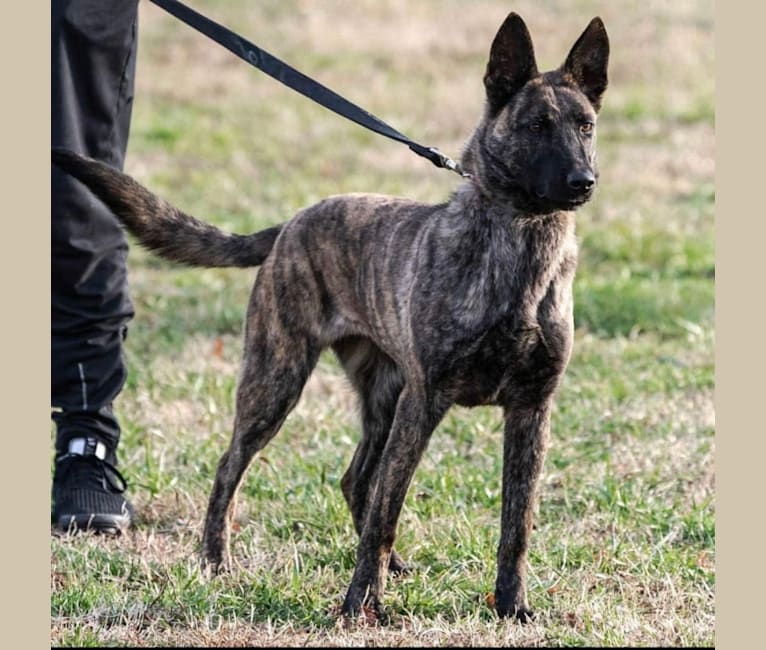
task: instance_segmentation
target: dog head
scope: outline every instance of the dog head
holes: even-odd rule
[[[463,156],[462,163],[485,195],[510,201],[518,209],[535,214],[574,209],[592,197],[598,176],[596,157],[596,119],[607,84],[609,43],[606,31],[600,18],[594,18],[573,46],[563,65],[555,71],[538,73],[531,37],[525,24],[517,14],[511,13],[500,28],[492,44],[484,82],[486,93],[485,114]]]

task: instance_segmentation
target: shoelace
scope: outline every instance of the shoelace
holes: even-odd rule
[[[68,453],[61,456],[56,459],[57,463],[72,459],[76,459],[89,462],[92,465],[100,470],[102,476],[114,491],[120,493],[124,492],[127,488],[128,484],[126,480],[117,469],[112,464],[93,455],[85,455]]]

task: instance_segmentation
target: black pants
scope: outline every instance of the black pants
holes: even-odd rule
[[[51,398],[57,430],[56,450],[64,449],[69,438],[84,435],[97,435],[113,453],[119,439],[120,430],[110,405],[127,379],[122,347],[133,308],[128,294],[126,269],[127,245],[123,230],[113,215],[79,183],[53,166],[52,170],[51,245]],[[52,146],[63,146],[122,168],[127,144],[133,96],[137,38],[137,0],[56,0],[52,3],[51,118]]]

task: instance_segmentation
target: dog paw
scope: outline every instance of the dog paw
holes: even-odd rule
[[[521,623],[526,623],[531,622],[534,618],[534,613],[524,601],[520,601],[510,598],[504,598],[496,593],[489,593],[486,597],[487,604],[496,611],[499,618],[512,618]]]
[[[514,618],[519,622],[523,624],[532,622],[535,616],[533,611],[527,607],[517,607],[513,614]]]
[[[523,624],[532,622],[535,616],[533,611],[527,605],[517,605],[510,607],[495,606],[498,617],[503,618],[511,618]]]
[[[200,567],[203,574],[207,579],[211,579],[216,576],[227,572],[227,565],[223,560],[217,559],[211,559],[204,556],[200,558]]]
[[[385,624],[388,619],[381,602],[378,598],[362,592],[357,595],[362,597],[355,597],[353,590],[350,589],[345,599],[341,608],[341,614],[343,619],[348,622],[369,625]]]
[[[373,627],[388,624],[388,615],[380,608],[363,605],[356,613],[347,613],[341,610],[341,616],[339,620],[339,625],[345,629],[356,627]]]
[[[392,574],[397,575],[405,575],[410,574],[413,570],[411,566],[407,564],[395,550],[392,550],[390,555],[388,571]]]

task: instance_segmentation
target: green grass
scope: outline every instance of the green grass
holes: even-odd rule
[[[714,339],[714,148],[712,3],[648,4],[630,0],[616,6],[559,0],[515,5],[530,27],[541,67],[556,66],[592,15],[602,15],[613,43],[610,84],[599,125],[600,187],[594,201],[577,213],[581,255],[575,286],[575,349],[552,417],[552,435],[529,560],[529,599],[539,618],[529,626],[497,621],[486,600],[493,587],[499,529],[502,421],[494,408],[452,409],[437,430],[413,480],[400,521],[396,546],[415,571],[388,582],[385,601],[392,620],[383,627],[339,626],[337,612],[354,568],[356,536],[338,485],[358,440],[357,411],[351,391],[333,357],[326,353],[281,432],[254,462],[240,490],[232,542],[233,572],[208,580],[197,564],[202,520],[215,469],[230,436],[244,315],[254,271],[181,269],[133,246],[130,257],[131,293],[137,310],[125,348],[131,375],[115,407],[123,428],[119,467],[128,478],[138,520],[130,533],[115,539],[51,536],[51,643],[60,646],[287,645],[705,646],[715,644]],[[458,182],[405,151],[331,115],[250,69],[151,6],[142,4],[140,61],[127,171],[176,205],[223,228],[243,233],[286,220],[298,209],[329,194],[369,190],[441,202]],[[482,106],[481,78],[491,37],[509,9],[502,2],[357,3],[353,14],[333,3],[198,1],[199,7],[413,135],[456,155],[475,124]]]

